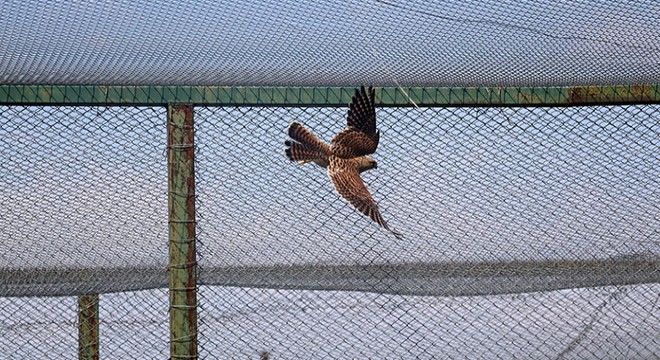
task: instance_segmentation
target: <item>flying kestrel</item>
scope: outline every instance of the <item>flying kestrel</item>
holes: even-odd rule
[[[356,90],[349,107],[347,118],[347,126],[333,137],[329,146],[297,122],[291,122],[287,131],[292,140],[286,140],[284,144],[288,147],[285,151],[287,157],[293,161],[298,161],[299,165],[309,162],[313,162],[322,167],[327,169],[327,173],[338,194],[358,210],[369,217],[374,221],[397,237],[401,236],[398,232],[391,230],[383,219],[377,205],[360,177],[360,173],[364,171],[377,168],[377,161],[365,155],[375,153],[379,139],[379,132],[376,128],[375,95],[373,88],[366,89],[362,87]]]

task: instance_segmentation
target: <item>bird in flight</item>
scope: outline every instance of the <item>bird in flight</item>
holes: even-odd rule
[[[284,142],[286,147],[285,154],[291,161],[298,161],[298,165],[311,162],[327,169],[327,173],[338,194],[362,213],[399,238],[401,234],[389,228],[383,218],[375,202],[360,176],[363,171],[377,168],[377,162],[373,158],[366,156],[375,152],[379,141],[379,132],[376,127],[375,92],[371,86],[367,91],[363,86],[356,90],[349,107],[347,118],[347,126],[333,137],[330,144],[325,143],[297,122],[290,122],[287,131],[291,139]]]

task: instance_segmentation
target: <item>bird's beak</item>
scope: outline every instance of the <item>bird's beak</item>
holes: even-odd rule
[[[298,166],[302,165],[311,161],[312,160],[301,160],[303,161],[299,161],[297,164],[297,166]]]

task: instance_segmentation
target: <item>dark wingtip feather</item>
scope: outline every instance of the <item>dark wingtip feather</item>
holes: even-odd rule
[[[401,240],[405,237],[402,236],[404,235],[399,232],[389,229],[390,233],[392,233],[395,237],[396,239]]]
[[[292,157],[291,150],[292,149],[289,148],[285,149],[285,154],[288,159],[293,161]]]
[[[357,97],[361,97],[367,99],[367,93],[364,85],[360,85],[362,86],[358,89],[357,87],[355,90],[355,94],[353,98],[354,101]]]
[[[403,239],[403,235],[401,233],[390,228],[384,221],[381,224],[383,227],[384,228],[392,234],[398,239]],[[381,219],[382,221],[382,218]]]
[[[296,129],[300,126],[300,124],[296,122],[291,122],[288,127],[287,132],[290,137],[294,138],[296,136],[291,134],[295,134]]]
[[[370,217],[381,226],[385,229],[391,233],[398,239],[402,239],[403,235],[400,233],[390,228],[382,217],[381,213],[376,209],[372,209],[372,210],[369,214]]]
[[[365,99],[374,99],[375,97],[375,90],[373,86],[370,86],[366,87],[363,85],[361,85],[360,90],[356,89],[356,95],[358,95],[360,91]]]

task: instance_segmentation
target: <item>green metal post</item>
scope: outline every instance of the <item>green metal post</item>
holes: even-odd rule
[[[170,353],[171,359],[194,359],[198,358],[197,341],[196,275],[195,220],[194,142],[193,119],[193,105],[170,105],[168,107],[168,162],[169,256],[170,324]]]
[[[78,339],[79,343],[78,348],[79,359],[84,360],[99,360],[99,298],[98,294],[87,294],[79,297],[78,302]]]

